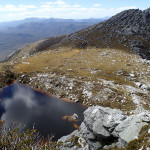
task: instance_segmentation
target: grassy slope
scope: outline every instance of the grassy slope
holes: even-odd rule
[[[119,82],[123,82],[126,83],[125,76],[118,77],[117,72],[117,71],[121,69],[124,70],[129,73],[134,72],[142,73],[146,73],[148,69],[148,64],[147,66],[142,64],[141,62],[137,63],[136,60],[140,57],[136,55],[129,52],[127,52],[117,49],[109,49],[91,48],[83,49],[85,50],[79,49],[75,49],[61,48],[54,51],[48,51],[40,53],[37,54],[28,58],[21,59],[21,62],[17,61],[16,65],[15,66],[15,71],[20,72],[33,72],[38,71],[43,72],[47,72],[47,70],[51,71],[55,71],[61,73],[66,73],[69,71],[71,76],[85,76],[95,78],[99,78],[112,79]],[[149,76],[145,76],[146,79],[149,80]],[[99,73],[94,73],[94,71],[96,71]],[[93,70],[93,74],[91,73]],[[48,67],[49,69],[46,68]]]
[[[99,91],[103,92],[102,96],[108,95],[107,99],[104,103],[103,99],[101,102],[96,101],[92,101],[91,97],[86,104],[97,104],[105,106],[109,106],[114,108],[118,108],[129,111],[135,109],[135,105],[132,101],[132,90],[126,88],[129,86],[132,88],[137,88],[137,85],[135,85],[135,81],[149,84],[150,80],[149,73],[148,74],[149,68],[148,64],[143,63],[141,58],[137,55],[125,50],[125,49],[102,48],[88,47],[84,49],[81,49],[69,47],[61,47],[56,49],[43,51],[28,57],[28,54],[35,50],[38,44],[44,41],[39,41],[39,42],[31,44],[21,50],[18,55],[13,58],[8,64],[13,64],[13,71],[16,73],[26,74],[34,78],[39,73],[43,74],[48,73],[55,73],[55,81],[59,80],[63,75],[70,79],[78,78],[76,85],[76,89],[68,92],[77,95],[83,99],[82,94],[78,95],[83,91],[85,87],[80,90],[77,90],[82,86],[79,82],[95,82],[96,86],[101,90],[96,90],[94,86],[90,89],[94,96],[98,97]],[[42,83],[43,78],[34,81],[34,83],[28,83],[33,86],[40,89],[60,96],[61,95],[66,98],[71,98],[65,93],[67,85],[65,83],[62,88],[62,85],[59,90],[54,87],[47,89],[44,82]],[[104,83],[101,87],[101,84],[103,79],[106,81],[113,81],[113,86]],[[148,97],[145,96],[145,93],[138,92],[137,90],[136,95],[143,95],[147,98],[141,99],[147,102]],[[123,104],[119,101],[124,98],[122,97],[126,97],[127,101]],[[134,73],[135,77],[130,78],[130,74]],[[108,93],[107,89],[112,90]],[[99,96],[99,100],[103,98]],[[86,101],[86,97],[84,97],[84,101]],[[42,86],[36,86],[40,84]],[[118,96],[114,97],[114,94]],[[61,91],[60,95],[58,93]],[[112,102],[111,100],[115,100]]]

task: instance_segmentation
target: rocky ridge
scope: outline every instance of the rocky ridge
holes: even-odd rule
[[[130,48],[132,51],[140,55],[144,58],[150,59],[150,46],[148,42],[146,42],[150,40],[150,7],[146,10],[142,11],[138,9],[128,10],[122,12],[105,21],[101,23],[86,29],[78,32],[69,36],[67,40],[70,40],[72,45],[74,46],[83,47],[90,46],[94,45],[98,47],[115,47],[115,45],[118,45],[118,47],[121,47],[121,45],[126,49]],[[114,43],[114,39],[116,39],[116,43]],[[89,38],[89,37],[93,37],[94,38]],[[78,39],[79,40],[81,41],[79,43]]]
[[[140,55],[141,56],[146,59],[150,59],[150,45],[148,41],[150,40],[150,8],[147,9],[143,11],[138,9],[136,9],[126,10],[118,14],[103,22],[80,31],[73,33],[70,34],[56,44],[49,46],[49,49],[52,49],[65,46],[69,47],[78,48],[85,48],[90,46],[91,47],[93,46],[101,48],[119,48],[132,51],[133,52]],[[48,39],[50,43],[51,43],[51,39]],[[44,44],[48,41],[44,41],[44,43],[42,44]]]
[[[77,48],[82,49],[86,49],[87,47],[108,48],[121,49],[126,51],[130,51],[141,56],[142,58],[146,59],[150,59],[150,45],[148,41],[150,40],[150,8],[149,8],[145,10],[134,9],[126,10],[114,16],[107,20],[100,23],[79,31],[66,35],[50,38],[43,40],[28,53],[28,57],[36,53],[47,50],[55,50],[60,48],[61,47]]]

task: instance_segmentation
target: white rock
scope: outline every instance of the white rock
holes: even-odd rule
[[[133,74],[128,74],[132,77],[135,77],[135,75]]]
[[[74,113],[71,118],[71,119],[75,120],[78,119],[78,115],[75,113]]]

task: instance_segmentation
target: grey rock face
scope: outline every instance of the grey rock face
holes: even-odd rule
[[[120,146],[124,146],[131,141],[139,137],[138,136],[138,135],[141,129],[144,125],[147,125],[147,123],[143,121],[148,121],[150,118],[150,117],[148,118],[149,117],[145,114],[137,114],[139,115],[134,115],[130,116],[121,122],[115,129],[112,134],[114,134],[112,135],[119,138],[119,144]]]
[[[150,123],[150,114],[145,114],[141,115],[142,122],[143,121],[149,123]]]
[[[98,47],[102,47],[100,46],[103,45],[111,47],[111,43],[116,39],[117,39],[115,42],[123,46],[129,50],[137,54],[146,59],[150,59],[150,48],[149,44],[145,44],[150,40],[150,8],[147,8],[149,9],[143,11],[138,9],[134,9],[126,10],[116,15],[105,21],[76,33],[70,35],[67,39],[68,39],[72,42],[70,42],[73,47],[79,46],[81,48],[94,45]],[[95,38],[91,39],[90,40],[89,35],[95,35]],[[140,44],[131,44],[135,42],[134,41],[140,42]]]
[[[76,130],[70,134],[66,136],[63,136],[60,140],[59,138],[58,142],[61,141],[65,143],[65,142],[70,140],[73,135],[79,136],[79,134],[78,130]]]
[[[95,136],[92,132],[88,130],[84,122],[83,122],[80,127],[80,132],[85,139],[88,140],[95,140]]]
[[[98,141],[88,141],[89,146],[90,150],[98,150],[103,147],[102,146]]]
[[[150,22],[150,20],[148,20],[150,17],[150,8],[147,9],[143,11],[143,15],[145,18],[146,22]]]
[[[94,133],[98,138],[107,138],[111,136],[111,133],[116,126],[123,120],[126,118],[125,114],[121,111],[116,109],[106,108],[99,106],[95,106],[91,107],[84,112],[84,122],[88,129]]]
[[[61,147],[60,148],[60,149],[65,150],[89,150],[89,145],[84,138],[83,138],[81,133],[79,132],[81,131],[76,130],[75,131],[70,134],[71,135],[63,136],[60,140],[59,138],[58,142],[63,142],[63,146]],[[80,145],[79,147],[79,145],[75,145],[75,143],[71,142],[72,140],[73,135],[74,136],[79,137],[78,142]]]

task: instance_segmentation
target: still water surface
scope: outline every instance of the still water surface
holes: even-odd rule
[[[55,136],[54,140],[56,140],[61,137],[70,133],[75,130],[74,124],[80,125],[83,120],[83,113],[86,108],[84,107],[80,104],[76,103],[72,103],[44,94],[24,85],[15,83],[8,86],[2,89],[0,93],[1,102],[0,103],[0,119],[6,121],[6,123],[13,121],[20,123],[25,126],[26,130],[28,128],[33,129],[33,123],[35,127],[43,136],[47,137],[48,134],[54,134]],[[79,115],[78,121],[74,121],[62,120],[63,116],[73,115],[73,113],[75,113]]]

